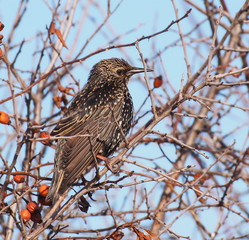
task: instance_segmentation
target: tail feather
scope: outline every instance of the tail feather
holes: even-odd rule
[[[64,171],[62,170],[56,170],[54,174],[53,178],[49,191],[48,195],[46,197],[46,201],[52,201],[54,203],[58,200],[59,196],[63,193],[59,191],[64,177]]]

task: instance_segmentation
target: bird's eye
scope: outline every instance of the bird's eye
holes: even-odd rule
[[[124,74],[126,72],[124,70],[120,69],[118,69],[117,72],[118,75],[120,76]]]

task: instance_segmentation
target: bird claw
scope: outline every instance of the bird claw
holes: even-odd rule
[[[117,174],[119,169],[114,167],[113,167],[112,163],[111,163],[109,158],[103,156],[98,154],[96,157],[101,160],[105,162],[106,166],[108,169],[109,170],[114,174]]]
[[[84,176],[85,175],[81,175],[81,180],[83,185],[85,186],[87,182],[88,182]]]

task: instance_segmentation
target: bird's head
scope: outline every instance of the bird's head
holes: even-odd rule
[[[93,67],[90,73],[88,81],[89,82],[97,84],[104,84],[109,81],[109,82],[124,83],[128,83],[129,78],[134,74],[144,72],[145,70],[146,69],[142,68],[133,67],[126,62],[125,60],[117,58],[113,58],[109,59],[106,59],[102,60],[93,66]],[[147,67],[147,72],[150,72],[154,70],[152,70],[148,68]]]

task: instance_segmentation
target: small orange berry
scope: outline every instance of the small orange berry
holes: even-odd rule
[[[1,21],[0,23],[0,31],[2,31],[4,27],[4,25]]]
[[[50,133],[47,131],[41,131],[39,137],[42,138],[49,138],[50,137]],[[41,142],[46,145],[50,145],[51,143],[52,142],[48,139],[44,140]]]
[[[23,209],[20,214],[20,215],[24,222],[26,222],[30,220],[31,218],[31,214],[27,209]]]
[[[48,193],[49,187],[48,185],[44,184],[40,186],[38,190],[38,191],[41,196],[46,197]]]
[[[38,211],[38,204],[34,201],[32,201],[27,204],[27,209],[28,209],[30,213],[34,213],[37,209]]]
[[[34,126],[39,126],[40,124],[34,121],[33,122],[32,121],[30,125],[33,127]],[[39,133],[40,131],[40,129],[38,128],[33,128],[32,131],[34,133]]]
[[[26,175],[21,174],[17,174],[16,176],[15,174],[13,178],[16,183],[21,183],[25,182],[26,178]],[[21,171],[17,171],[16,173],[20,172]]]
[[[11,123],[10,118],[8,114],[4,112],[0,112],[0,123],[9,125]]]
[[[162,76],[161,75],[157,76],[154,80],[154,88],[157,88],[161,87],[163,80],[162,81]]]

